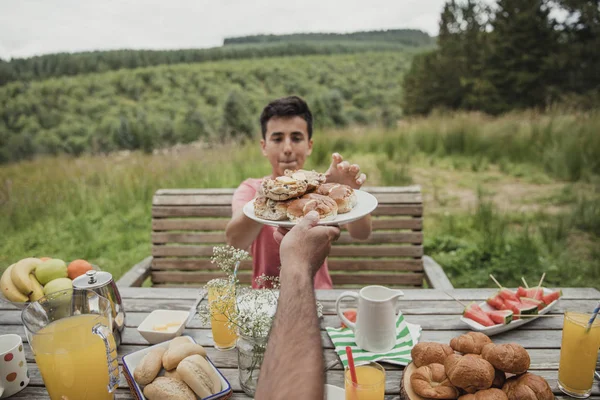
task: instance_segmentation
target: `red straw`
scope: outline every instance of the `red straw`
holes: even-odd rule
[[[358,384],[357,379],[355,367],[351,348],[348,346],[346,346],[346,352],[348,360],[348,363],[351,375],[352,380],[354,384]]]

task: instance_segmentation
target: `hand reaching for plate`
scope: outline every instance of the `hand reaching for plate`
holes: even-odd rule
[[[338,153],[332,153],[332,162],[329,168],[325,174],[327,183],[336,183],[348,185],[354,189],[360,189],[366,180],[366,175],[360,172],[360,167],[356,164],[351,164],[347,161],[344,161],[342,156]]]

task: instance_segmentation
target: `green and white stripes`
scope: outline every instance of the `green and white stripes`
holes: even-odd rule
[[[411,351],[413,347],[418,341],[421,333],[421,329],[420,325],[409,324],[405,321],[403,316],[400,312],[396,324],[397,334],[395,347],[387,353],[372,353],[361,349],[357,346],[355,341],[354,332],[348,328],[335,328],[327,327],[326,330],[334,345],[337,354],[345,368],[348,365],[345,347],[350,346],[353,354],[354,360],[357,365],[363,364],[374,361],[382,361],[393,364],[402,365],[407,365],[411,360]]]

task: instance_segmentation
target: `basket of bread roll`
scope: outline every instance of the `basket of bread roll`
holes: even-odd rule
[[[326,178],[324,174],[315,171],[301,170],[286,170],[284,176],[263,180],[258,192],[258,197],[253,200],[253,212],[256,217],[270,221],[286,221],[295,223],[311,211],[317,211],[321,220],[326,221],[333,220],[339,215],[350,213],[358,203],[357,191],[346,185],[334,183],[326,183]],[[365,192],[361,192],[360,196],[365,196]]]
[[[401,381],[401,400],[441,399],[482,400],[553,400],[554,396],[550,386],[544,378],[528,372],[530,365],[530,358],[527,350],[517,343],[495,344],[487,335],[477,332],[470,332],[454,338],[447,344],[428,342],[421,342],[414,346],[411,352],[412,362],[405,368]]]
[[[216,399],[225,399],[231,397],[232,391],[230,384],[220,372],[207,357],[205,349],[190,337],[185,335],[173,339],[124,356],[123,361],[123,369],[132,394],[136,399],[141,400],[175,399],[179,400]]]

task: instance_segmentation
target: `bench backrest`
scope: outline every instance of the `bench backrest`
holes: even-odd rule
[[[333,246],[328,261],[334,286],[352,286],[359,287],[371,284],[380,284],[388,286],[422,286],[424,277],[422,220],[423,208],[420,186],[403,187],[368,187],[362,188],[375,196],[379,204],[373,214],[373,230],[369,240],[359,241],[350,237],[347,231],[342,231],[341,237]],[[151,279],[154,286],[177,285],[201,285],[222,274],[210,260],[214,246],[226,244],[225,228],[231,216],[231,202],[234,189],[161,189],[154,194],[152,208],[152,248]],[[249,283],[251,279],[251,263],[247,262],[241,265],[239,276],[241,282]]]

